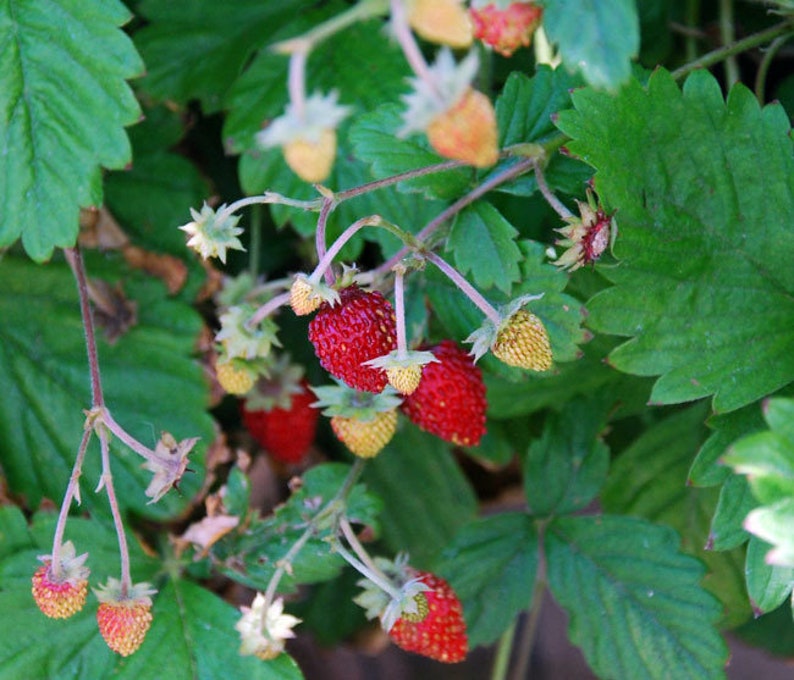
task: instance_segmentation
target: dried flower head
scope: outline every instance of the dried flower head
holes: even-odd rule
[[[226,214],[223,205],[215,212],[205,201],[200,212],[190,209],[193,221],[178,228],[187,233],[190,237],[187,242],[187,246],[194,249],[205,259],[212,257],[217,257],[225,264],[227,249],[245,250],[237,236],[242,233],[243,229],[236,226],[240,218],[233,214]]]
[[[296,617],[284,613],[284,604],[282,599],[277,599],[265,609],[266,601],[264,594],[257,593],[251,607],[241,607],[242,616],[234,627],[240,634],[241,640],[240,655],[254,655],[263,660],[273,659],[283,652],[286,640],[295,637],[292,628],[302,621]]]

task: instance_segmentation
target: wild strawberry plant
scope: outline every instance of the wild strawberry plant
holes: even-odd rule
[[[365,626],[406,650],[443,663],[463,663],[476,646],[495,648],[492,678],[526,677],[543,601],[551,597],[567,614],[569,638],[599,678],[706,678],[730,675],[728,630],[789,655],[779,631],[792,629],[794,479],[794,305],[793,77],[786,72],[794,23],[791,1],[698,3],[417,0],[185,2],[14,2],[0,8],[3,42],[0,304],[0,461],[4,484],[0,523],[0,612],[15,625],[0,638],[0,678],[300,678],[290,641],[308,631],[325,644],[340,644]],[[262,469],[279,490],[263,502]]]

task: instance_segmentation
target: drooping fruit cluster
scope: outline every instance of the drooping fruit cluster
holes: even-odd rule
[[[387,354],[396,347],[396,331],[394,311],[391,305],[381,293],[376,291],[365,291],[355,283],[339,291],[340,304],[323,303],[309,325],[309,337],[322,366],[332,375],[354,389],[371,392],[382,392],[388,381],[385,372],[363,364],[368,361]]]
[[[271,400],[269,404],[262,404],[262,399],[251,396],[240,405],[243,422],[252,437],[276,459],[287,464],[294,464],[302,461],[314,440],[319,411],[311,406],[315,399],[314,394],[310,391],[308,382],[301,380],[292,390],[272,381],[266,381],[262,390],[268,390],[271,386],[277,390],[283,390],[283,394]]]
[[[486,1],[473,4],[469,11],[474,25],[474,37],[493,47],[496,52],[508,58],[520,47],[528,47],[531,43],[532,36],[540,23],[543,9],[530,1],[520,1],[507,2],[503,0],[495,2]]]
[[[422,429],[456,445],[467,446],[477,446],[485,432],[486,408],[485,387],[480,369],[475,365],[470,354],[450,340],[446,340],[429,349],[438,361],[429,363],[424,366],[421,380],[416,390],[405,398],[401,408],[410,420]]]
[[[413,595],[416,605],[416,612],[401,615],[387,632],[389,636],[400,648],[446,663],[457,663],[463,661],[467,655],[468,645],[466,629],[461,602],[447,581],[438,576],[426,571],[416,571],[414,579],[428,589]]]

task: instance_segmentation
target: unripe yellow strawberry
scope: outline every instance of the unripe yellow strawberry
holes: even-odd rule
[[[218,381],[221,386],[228,394],[243,395],[251,390],[255,381],[253,376],[248,370],[237,368],[230,362],[228,363],[219,363],[216,367],[216,376]]]
[[[427,138],[434,150],[444,157],[465,162],[478,167],[488,167],[496,163],[499,155],[498,144],[498,131],[495,111],[488,97],[479,91],[469,88],[453,106],[433,119],[426,129]]]
[[[395,408],[389,411],[376,413],[372,419],[367,421],[352,417],[335,416],[331,418],[331,426],[337,437],[356,455],[363,458],[371,458],[381,451],[391,439],[395,433],[397,421],[397,412]]]
[[[319,139],[297,138],[287,142],[281,147],[286,162],[297,175],[306,182],[317,183],[324,181],[330,174],[336,154],[337,139],[336,130],[326,128],[319,133]]]
[[[403,395],[411,395],[417,388],[422,376],[422,365],[410,365],[412,366],[386,368],[387,377],[390,385]]]
[[[303,316],[310,314],[318,309],[320,305],[323,301],[322,298],[314,294],[314,290],[310,283],[304,278],[296,277],[290,289],[290,305],[296,315]]]
[[[552,355],[548,333],[543,323],[537,316],[524,310],[518,310],[506,321],[499,331],[493,344],[492,351],[495,356],[508,365],[538,371],[548,370],[552,364]]]
[[[460,0],[411,0],[408,4],[408,22],[417,34],[428,41],[448,46],[456,49],[469,47],[473,39],[473,29],[471,21],[465,8]]]

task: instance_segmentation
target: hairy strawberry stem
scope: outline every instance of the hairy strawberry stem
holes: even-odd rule
[[[394,280],[394,294],[396,323],[397,351],[398,358],[405,358],[407,354],[407,346],[404,295],[404,278],[406,269],[404,264],[397,264],[393,269],[395,275]]]
[[[439,87],[414,37],[408,22],[404,0],[391,0],[390,4],[391,12],[391,25],[393,33],[397,40],[409,65],[417,77],[427,85],[429,89],[440,102],[442,98]]]
[[[333,547],[353,568],[380,588],[396,601],[402,597],[399,591],[388,578],[374,563],[355,537],[348,523],[348,532],[344,529],[346,520],[343,520],[340,525],[345,537],[356,552],[358,557],[346,549],[339,539],[333,543]],[[357,545],[366,557],[366,561],[359,559],[361,556],[353,545]],[[350,543],[351,535],[355,543]]]
[[[100,423],[97,429],[97,433],[100,441],[102,468],[102,474],[97,491],[104,487],[109,503],[119,546],[120,560],[120,572],[121,594],[122,599],[126,598],[131,587],[129,552],[124,528],[114,487],[110,463],[108,437],[106,428]]]
[[[290,102],[294,107],[295,113],[300,121],[304,121],[306,105],[305,74],[309,45],[301,49],[296,49],[291,55],[289,60],[288,75],[288,90]]]
[[[427,252],[422,255],[441,271],[477,306],[494,325],[498,327],[501,323],[502,319],[498,311],[455,269],[439,256],[433,252]]]
[[[73,499],[77,497],[79,505],[79,480],[82,473],[82,466],[87,448],[92,434],[92,428],[85,428],[72,469],[69,482],[60,508],[53,539],[53,546],[51,556],[51,569],[56,582],[60,574],[60,552],[71,503]]]
[[[246,323],[246,325],[253,328],[254,327],[271,314],[282,306],[288,304],[290,299],[290,293],[287,291],[276,296],[261,305]]]
[[[326,254],[326,231],[328,218],[335,207],[336,203],[331,197],[324,197],[318,220],[315,236],[315,249],[319,261],[323,260]],[[329,265],[322,273],[325,279],[325,283],[330,286],[334,284],[334,274],[332,269]]]
[[[553,193],[550,189],[547,183],[539,161],[535,158],[533,165],[539,190],[548,204],[552,207],[559,216],[564,220],[573,216],[573,214]]]

